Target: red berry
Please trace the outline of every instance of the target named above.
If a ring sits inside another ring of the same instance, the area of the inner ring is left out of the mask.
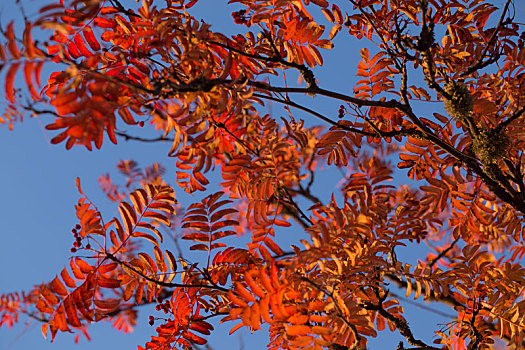
[[[161,306],[157,304],[155,307],[156,312],[157,311],[160,311],[161,307]]]
[[[71,248],[70,251],[72,253],[74,253],[78,250],[75,248]]]
[[[141,121],[138,123],[139,127],[144,127],[144,121]]]

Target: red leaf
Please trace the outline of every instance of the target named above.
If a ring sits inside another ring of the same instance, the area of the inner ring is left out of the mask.
[[[35,101],[39,99],[39,95],[35,88],[35,87],[32,81],[32,76],[31,76],[33,72],[35,67],[35,63],[31,61],[26,61],[24,65],[24,75],[26,83],[27,86],[32,97]]]
[[[66,296],[68,293],[67,289],[65,287],[58,277],[55,277],[51,283],[51,287],[53,292],[62,296]]]
[[[103,28],[114,28],[117,26],[117,22],[116,21],[112,19],[108,19],[100,17],[96,17],[93,22],[96,26]]]
[[[92,30],[90,26],[86,26],[83,30],[84,37],[86,41],[91,48],[92,50],[97,51],[101,49],[101,47],[99,43],[94,35]]]
[[[198,336],[188,331],[184,331],[182,335],[183,335],[184,338],[199,345],[202,345],[207,343],[207,341],[205,339]]]
[[[63,305],[60,305],[58,309],[56,310],[54,318],[51,320],[59,330],[63,332],[70,331],[70,330],[67,324],[64,307]]]
[[[75,262],[80,269],[83,273],[89,273],[93,271],[94,269],[94,267],[88,264],[88,263],[81,259],[77,257],[75,258]]]
[[[116,288],[120,287],[121,283],[121,281],[116,279],[106,278],[99,276],[97,280],[97,282],[100,287],[109,288]]]
[[[70,297],[67,297],[64,301],[65,313],[66,311],[67,318],[69,322],[73,327],[80,327],[81,323],[77,315],[77,311]]]
[[[76,46],[80,52],[84,57],[89,57],[93,55],[87,48],[82,37],[78,32],[74,37],[73,39]]]
[[[14,32],[13,26],[13,22],[11,22],[7,25],[6,34],[5,32],[6,37],[8,40],[8,44],[7,46],[10,53],[13,59],[17,60],[20,59],[21,55],[20,51],[17,45],[16,44],[16,38]]]
[[[78,58],[82,56],[81,52],[79,51],[74,42],[70,42],[67,47],[68,52],[71,56],[74,59]]]
[[[61,276],[65,283],[67,287],[72,288],[76,288],[76,286],[75,282],[70,276],[66,268],[64,268],[61,273]]]
[[[5,83],[5,88],[6,96],[9,102],[11,103],[15,103],[15,95],[14,84],[16,73],[20,65],[20,63],[15,63],[10,66],[10,67],[7,73]]]

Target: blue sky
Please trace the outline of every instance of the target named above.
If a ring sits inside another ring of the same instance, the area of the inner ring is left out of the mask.
[[[76,224],[74,206],[79,197],[74,181],[77,176],[81,177],[84,190],[107,218],[117,214],[117,208],[105,198],[97,184],[97,176],[110,172],[117,179],[115,166],[120,159],[133,159],[143,166],[159,161],[168,168],[166,179],[176,187],[173,160],[166,156],[170,146],[166,144],[145,144],[120,140],[117,146],[106,141],[101,151],[90,152],[78,146],[67,152],[62,145],[50,145],[49,140],[54,136],[43,128],[50,120],[27,117],[23,123],[16,124],[12,132],[4,126],[0,126],[0,218],[3,223],[0,233],[2,240],[0,251],[0,293],[30,289],[35,284],[50,281],[68,262],[73,239],[70,230]],[[121,349],[134,349],[148,341],[153,329],[146,322],[151,309],[144,308],[139,314],[138,325],[132,334],[119,333],[106,323],[94,325],[91,332],[92,339],[89,343],[82,337],[79,344],[73,344],[73,335],[59,334],[53,345],[42,338],[39,322],[24,323],[25,319],[12,330],[0,327],[0,350],[50,349],[60,350],[71,349],[106,349],[116,345]],[[340,32],[333,54],[326,52],[324,67],[315,69],[320,86],[340,92],[350,93],[355,80],[353,76],[359,55],[357,47],[344,43],[345,34]],[[239,332],[231,336],[225,336],[233,324],[219,327],[209,341],[213,349],[239,349],[242,343],[245,349],[266,349],[267,335],[265,331],[251,336],[248,332]],[[215,30],[220,31],[224,28],[243,31],[245,27],[233,25],[230,13],[241,8],[237,6],[225,6],[226,1],[201,0],[192,13],[213,24]],[[445,319],[406,304],[407,317],[416,335],[431,343],[434,326]],[[385,331],[379,338],[370,342],[370,349],[394,348],[401,339],[396,332]],[[315,97],[314,104],[318,111],[336,116],[338,103]],[[2,7],[2,24],[6,24],[8,18],[21,19],[16,9],[12,9],[5,4],[15,0],[8,0]],[[327,198],[333,189],[325,185],[334,183],[327,181],[317,187]],[[137,127],[126,126],[130,134],[138,135],[145,130]],[[275,116],[285,115],[280,106],[273,105],[271,109]],[[39,2],[26,1],[29,16]],[[308,116],[296,112],[295,117],[310,120]],[[189,198],[176,188],[178,198]],[[196,195],[194,199],[200,199],[203,195]]]

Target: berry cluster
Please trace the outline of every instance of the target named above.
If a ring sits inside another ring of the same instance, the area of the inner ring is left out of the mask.
[[[153,326],[154,324],[155,319],[153,315],[152,317],[150,314],[149,318],[149,322],[148,322],[150,326]]]
[[[155,306],[155,310],[158,311],[162,310],[165,313],[163,314],[167,314],[169,312],[170,308],[170,304],[168,300],[167,299],[164,303],[160,303]]]
[[[340,105],[338,112],[338,116],[339,118],[343,118],[345,113],[345,109],[344,105]]]
[[[82,238],[79,233],[78,231],[81,229],[81,225],[77,224],[76,224],[74,228],[70,231],[74,234],[75,240],[74,244],[73,242],[73,247],[70,249],[71,253],[75,253],[76,252],[78,248],[82,247]],[[85,246],[86,249],[90,249],[91,247],[89,243]]]
[[[234,19],[234,22],[237,24],[242,24],[247,25],[248,23],[248,19],[246,16],[246,10],[241,10],[233,12],[231,14]]]

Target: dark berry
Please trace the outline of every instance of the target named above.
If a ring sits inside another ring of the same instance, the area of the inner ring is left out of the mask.
[[[161,306],[157,304],[155,307],[156,312],[157,311],[160,311],[161,307]]]
[[[248,24],[248,20],[245,16],[246,14],[246,10],[239,10],[241,11],[232,12],[231,14],[234,19],[234,22],[237,24]]]
[[[70,251],[72,253],[74,253],[78,250],[75,248],[71,248]]]
[[[141,121],[138,123],[139,127],[144,127],[144,121]]]
[[[154,320],[154,316],[150,315],[149,318],[150,321]]]
[[[84,247],[87,249],[91,249],[91,245],[89,243]]]
[[[70,231],[74,234],[77,234],[77,230],[74,228]]]
[[[151,320],[148,322],[150,326],[153,326],[154,324],[154,320]]]
[[[75,228],[78,230],[82,229],[81,228],[81,225],[80,224],[76,224]]]

